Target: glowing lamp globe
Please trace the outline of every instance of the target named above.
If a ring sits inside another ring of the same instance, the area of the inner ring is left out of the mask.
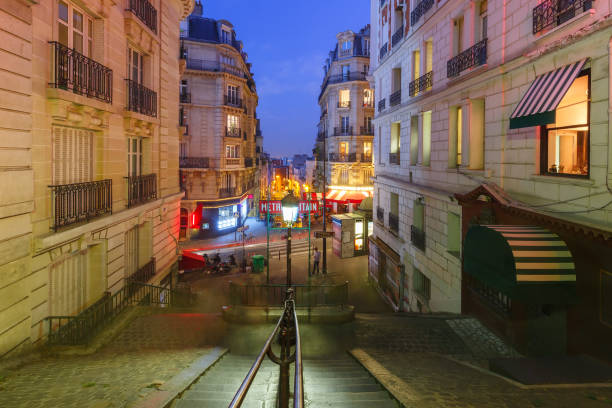
[[[281,200],[283,219],[287,224],[291,224],[297,221],[299,200],[292,194],[292,191],[288,191],[290,192]]]

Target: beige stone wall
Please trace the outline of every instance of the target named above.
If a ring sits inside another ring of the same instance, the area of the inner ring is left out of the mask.
[[[1,151],[8,154],[0,160],[0,255],[0,356],[11,355],[43,342],[48,328],[44,319],[56,311],[69,309],[76,313],[98,300],[107,291],[113,293],[121,289],[126,273],[126,232],[139,226],[139,264],[144,264],[150,255],[156,258],[157,272],[150,283],[158,283],[168,275],[177,258],[178,220],[180,197],[178,174],[178,23],[193,7],[192,0],[152,0],[158,12],[158,29],[156,34],[127,10],[123,1],[86,0],[77,2],[79,9],[94,19],[93,59],[113,70],[112,104],[52,86],[50,41],[57,41],[57,1],[6,0],[0,3],[1,62],[0,87]],[[94,131],[94,180],[111,179],[113,187],[112,214],[107,214],[54,231],[52,197],[49,185],[53,184],[53,125]],[[145,85],[157,93],[157,118],[126,111],[126,48],[128,44],[141,50],[150,62]],[[127,136],[142,136],[144,141],[143,173],[157,174],[157,199],[127,209]],[[68,269],[62,270],[68,278],[57,276],[64,262],[82,258],[77,280],[71,281]]]
[[[469,190],[482,183],[495,182],[511,196],[528,204],[552,203],[540,211],[551,210],[554,216],[612,231],[612,208],[599,209],[612,199],[606,188],[609,136],[609,45],[612,34],[609,22],[610,3],[593,3],[594,8],[561,25],[534,35],[532,31],[532,14],[536,1],[514,0],[505,3],[489,0],[487,9],[488,27],[486,64],[465,70],[457,78],[447,78],[447,61],[453,57],[453,19],[464,17],[464,50],[480,40],[478,29],[471,23],[479,18],[479,3],[460,0],[439,1],[408,30],[404,38],[380,61],[377,51],[372,53],[371,64],[378,101],[386,97],[387,108],[376,115],[374,145],[376,173],[375,192],[380,191],[374,205],[387,205],[389,192],[398,192],[409,200],[400,205],[400,230],[398,235],[391,234],[384,222],[375,224],[375,235],[381,237],[400,254],[409,274],[409,265],[422,265],[421,271],[432,281],[432,298],[428,306],[432,310],[459,311],[460,281],[460,266],[447,251],[446,213],[459,211],[449,197]],[[584,179],[540,175],[539,134],[536,127],[509,130],[509,117],[536,76],[584,58],[590,58],[591,79],[590,130],[590,176]],[[413,78],[413,51],[421,51],[420,75],[425,74],[423,49],[427,40],[433,40],[433,89],[415,97],[409,97],[409,85]],[[426,203],[425,233],[427,242],[425,254],[410,244],[411,203],[414,196],[423,196]],[[385,34],[379,28],[390,26],[388,6],[397,0],[388,0],[381,10],[379,0],[372,0],[372,48],[379,49]],[[453,164],[454,147],[449,135],[455,130],[449,111],[459,105],[463,111],[462,163],[458,167]],[[429,166],[423,162],[423,112],[431,111],[431,158]],[[389,163],[391,125],[399,122],[401,162],[400,166]],[[402,104],[389,108],[389,97],[392,90],[392,71],[395,67],[402,70]],[[472,125],[478,121],[477,106],[484,102],[484,148],[477,143],[483,135]],[[418,146],[418,161],[411,160],[411,146]],[[419,119],[417,132],[411,132],[411,122],[415,117]]]

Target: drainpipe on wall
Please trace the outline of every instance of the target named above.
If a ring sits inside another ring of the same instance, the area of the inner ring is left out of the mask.
[[[608,111],[608,151],[606,167],[606,187],[609,193],[612,194],[612,188],[610,185],[610,181],[612,178],[612,170],[610,164],[612,161],[612,126],[611,122],[612,118],[612,83],[610,80],[610,67],[612,67],[612,38],[611,36],[608,46],[609,64],[608,71],[609,81],[608,104],[609,104]],[[591,95],[588,97],[591,98]]]

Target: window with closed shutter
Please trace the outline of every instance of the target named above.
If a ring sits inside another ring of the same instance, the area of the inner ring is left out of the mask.
[[[94,158],[94,132],[86,130],[59,126],[54,126],[52,130],[53,134],[53,184],[56,185],[86,182],[93,180]]]
[[[83,310],[86,305],[87,271],[87,251],[80,251],[74,253],[63,259],[53,264],[50,269],[50,299],[49,308],[50,315],[63,316],[68,316],[77,314]]]
[[[125,235],[125,242],[124,246],[125,252],[124,254],[125,258],[125,277],[127,278],[131,277],[135,273],[136,273],[139,267],[139,230],[138,225],[128,231]]]

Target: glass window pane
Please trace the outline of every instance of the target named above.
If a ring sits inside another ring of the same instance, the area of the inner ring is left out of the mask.
[[[58,10],[59,18],[67,23],[68,21],[68,6],[65,2],[61,1],[58,4]]]
[[[73,46],[72,48],[76,51],[80,53],[83,53],[83,39],[82,35],[77,33],[78,32],[73,31]]]
[[[92,20],[88,20],[88,35],[89,37],[93,37],[93,24]]]
[[[81,32],[83,31],[83,15],[77,11],[73,11],[73,29],[77,30]]]
[[[58,42],[63,45],[67,47],[69,46],[68,41],[68,26],[61,23],[59,24],[58,25]]]
[[[584,128],[575,128],[571,129],[560,129],[548,131],[548,167],[547,172],[554,173],[578,175],[588,175],[589,166],[588,161],[588,131]]]

